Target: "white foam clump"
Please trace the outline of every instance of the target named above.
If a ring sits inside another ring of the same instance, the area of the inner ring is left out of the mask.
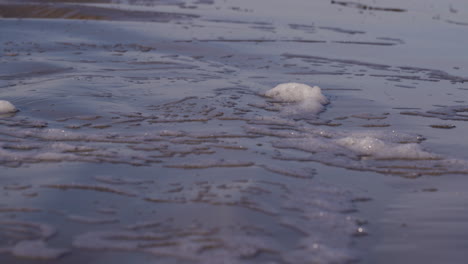
[[[347,137],[341,138],[335,141],[337,144],[362,155],[371,156],[378,159],[433,159],[438,157],[431,153],[422,150],[418,144],[414,143],[398,144],[386,142],[380,139],[374,137],[368,136],[349,136]]]
[[[11,250],[11,253],[15,256],[27,258],[48,260],[60,258],[62,256],[70,252],[69,250],[62,248],[49,248],[44,241],[40,240],[24,240],[15,245]]]
[[[328,104],[328,100],[322,93],[320,87],[316,86],[312,87],[308,85],[299,83],[284,83],[278,85],[272,89],[268,90],[265,94],[265,96],[277,99],[282,101],[289,102],[294,102],[299,103],[299,107],[303,110],[315,113],[322,111],[324,105]]]
[[[0,100],[0,114],[4,114],[13,113],[17,112],[18,110],[13,104],[8,101],[4,100]]]

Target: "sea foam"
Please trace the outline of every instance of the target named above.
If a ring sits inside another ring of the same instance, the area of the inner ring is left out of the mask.
[[[70,252],[69,250],[62,248],[49,248],[44,241],[40,240],[23,240],[15,245],[11,250],[11,252],[14,256],[33,259],[37,259],[48,260],[57,259],[62,256]]]
[[[18,110],[13,104],[8,101],[4,100],[0,100],[0,114],[4,114],[13,113],[17,112]]]
[[[265,94],[265,96],[280,100],[285,102],[298,103],[298,108],[309,112],[318,113],[323,110],[323,106],[327,104],[328,102],[327,98],[322,94],[320,87],[316,86],[312,87],[308,85],[299,83],[285,83],[277,85],[275,88],[268,90]]]
[[[383,140],[370,136],[349,136],[336,140],[336,143],[341,146],[345,147],[350,150],[361,155],[370,156],[377,159],[433,159],[437,158],[437,155],[424,151],[417,143],[397,144],[383,141]]]

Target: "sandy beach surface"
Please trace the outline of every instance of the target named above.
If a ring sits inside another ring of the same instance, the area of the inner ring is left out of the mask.
[[[468,246],[468,22],[468,2],[461,0],[389,0],[316,0],[257,0],[0,0],[0,191],[0,263],[93,263],[292,263],[380,263],[465,263]]]

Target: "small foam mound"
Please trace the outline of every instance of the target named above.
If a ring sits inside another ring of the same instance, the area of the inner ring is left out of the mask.
[[[13,104],[8,101],[4,100],[0,100],[0,114],[4,114],[13,113],[17,112],[18,110]]]
[[[369,136],[351,136],[339,139],[335,142],[338,144],[362,155],[371,156],[378,159],[434,159],[438,157],[436,155],[422,150],[420,146],[416,143],[400,144],[389,143],[377,138]]]
[[[66,254],[69,253],[69,250],[62,248],[49,248],[44,241],[40,240],[24,240],[15,245],[12,249],[11,252],[14,256],[26,258],[48,260],[57,259]]]
[[[274,88],[269,90],[265,93],[265,96],[277,99],[282,101],[299,103],[299,108],[311,112],[317,113],[322,111],[324,105],[328,103],[327,99],[322,93],[320,87],[316,86],[312,87],[308,85],[299,83],[284,83],[278,85]]]

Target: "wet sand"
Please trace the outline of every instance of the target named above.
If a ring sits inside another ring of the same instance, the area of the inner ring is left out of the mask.
[[[468,126],[468,56],[465,49],[468,42],[468,5],[462,1],[301,1],[98,1],[0,1],[0,100],[7,100],[21,111],[0,115],[0,263],[32,263],[41,259],[49,263],[422,263],[464,263],[468,233],[466,205],[468,164],[467,144],[463,137]],[[266,91],[286,81],[320,86],[329,103],[318,115],[287,102],[265,96]]]

